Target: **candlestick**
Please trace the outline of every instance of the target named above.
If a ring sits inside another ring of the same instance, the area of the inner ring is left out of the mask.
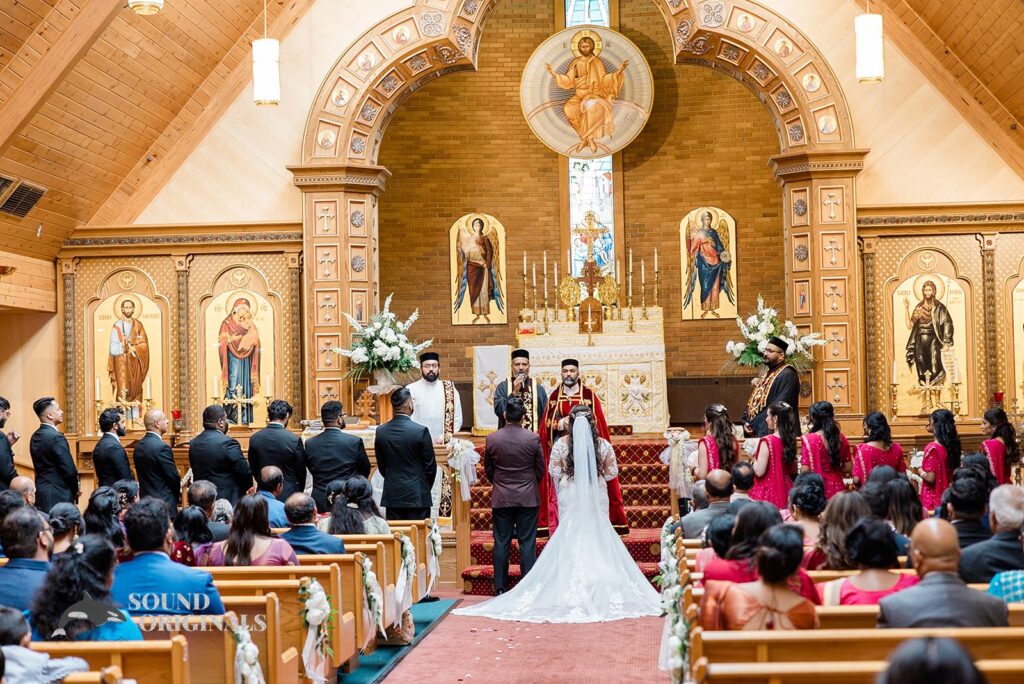
[[[658,260],[658,252],[657,247],[655,247],[654,252],[654,269],[655,273],[659,273]]]
[[[641,259],[641,285],[645,285],[646,281],[645,274],[645,259]]]
[[[628,317],[628,332],[635,332],[634,324],[634,320],[632,304],[632,270],[630,270],[627,275],[628,287],[627,301]]]
[[[892,367],[892,382],[896,384],[898,369],[897,363],[894,359]]]
[[[99,376],[95,376],[95,399],[98,400],[101,398],[101,381]]]
[[[645,268],[645,260],[641,259],[641,287],[642,309],[641,316],[644,320],[648,319],[648,314],[646,304],[646,291]]]
[[[554,264],[554,292],[556,305],[554,308],[554,320],[556,323],[559,319],[558,313],[559,311],[559,289],[558,266],[557,261]]]
[[[655,307],[659,306],[659,290],[660,278],[660,274],[656,269],[654,276],[654,303],[653,303]]]
[[[632,248],[630,248],[629,253],[629,259],[628,270],[631,274],[633,271],[633,252]]]
[[[545,249],[543,252],[543,267],[545,276],[546,278],[548,271],[548,267],[547,252]]]
[[[526,316],[524,312],[529,309],[529,293],[527,273],[525,267],[522,274],[523,286],[523,294],[524,298],[523,305],[523,312],[520,313],[520,320],[524,322],[529,320]]]
[[[535,290],[537,286],[536,269],[536,263],[532,263],[532,285]]]
[[[526,276],[527,272],[527,259],[526,252],[524,249],[523,254],[523,268],[522,273],[524,277]]]

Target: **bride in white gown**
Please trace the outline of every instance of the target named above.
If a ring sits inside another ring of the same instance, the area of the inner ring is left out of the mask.
[[[580,406],[572,410],[572,435],[560,439],[552,449],[549,471],[557,486],[559,524],[531,571],[510,591],[475,606],[455,610],[454,614],[524,622],[585,623],[661,615],[660,596],[640,570],[609,521],[607,487],[604,480],[616,477],[618,470],[613,448],[609,442],[596,436],[590,407]]]

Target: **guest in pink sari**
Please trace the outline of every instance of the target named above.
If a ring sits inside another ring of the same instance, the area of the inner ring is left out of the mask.
[[[876,605],[881,598],[918,583],[917,575],[891,572],[898,564],[898,547],[894,532],[886,522],[875,518],[867,518],[859,521],[849,531],[846,538],[846,551],[848,559],[856,564],[860,572],[855,575],[825,583],[820,587],[824,605]]]
[[[726,407],[721,404],[712,404],[705,409],[704,434],[698,445],[698,453],[697,480],[704,480],[710,471],[720,469],[729,472],[737,460],[739,453],[739,444],[732,431],[732,427]]]
[[[207,552],[198,558],[199,564],[205,566],[275,566],[298,565],[297,557],[290,544],[272,533],[269,525],[267,504],[265,498],[255,495],[247,495],[238,501],[227,539],[212,545]]]
[[[818,401],[809,408],[810,432],[802,437],[802,450],[800,463],[802,472],[815,472],[824,479],[826,500],[845,489],[843,478],[852,472],[852,459],[847,438],[842,434],[836,421],[832,404],[826,401]]]
[[[766,423],[772,433],[761,438],[756,449],[753,465],[755,473],[755,483],[749,494],[752,499],[771,503],[780,509],[788,509],[788,494],[792,484],[789,472],[796,463],[797,457],[797,441],[800,429],[795,410],[786,402],[774,402],[767,407]]]
[[[1014,426],[1008,420],[1007,415],[1003,409],[996,407],[985,412],[981,426],[983,434],[990,438],[982,442],[982,452],[988,461],[989,466],[999,485],[1010,483],[1010,466],[1019,460],[1019,454]]]
[[[940,409],[932,412],[926,430],[936,438],[925,446],[920,475],[922,480],[920,492],[921,503],[927,511],[934,511],[941,503],[942,495],[951,482],[953,471],[960,466],[962,451],[953,413],[946,409]]]
[[[884,415],[876,411],[867,415],[863,421],[864,431],[864,442],[856,448],[853,458],[853,469],[852,474],[855,485],[859,487],[866,482],[873,468],[884,465],[892,466],[897,472],[903,473],[907,469],[902,447],[897,443],[892,441],[890,427]]]

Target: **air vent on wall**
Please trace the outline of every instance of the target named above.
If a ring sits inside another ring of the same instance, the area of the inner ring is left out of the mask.
[[[7,190],[15,183],[15,179],[7,177],[0,175],[0,198],[2,198],[7,194]]]
[[[11,214],[20,218],[24,218],[40,199],[47,190],[44,188],[35,186],[22,182],[14,189],[0,207],[0,212]]]

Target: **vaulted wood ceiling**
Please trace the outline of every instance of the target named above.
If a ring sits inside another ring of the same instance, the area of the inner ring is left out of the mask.
[[[248,82],[250,44],[262,29],[262,0],[168,0],[161,14],[142,18],[112,0],[7,0],[0,4],[0,173],[49,189],[24,220],[0,213],[0,241],[5,249],[28,255],[53,258],[65,238],[80,224],[129,224]],[[887,33],[1018,173],[1024,176],[1024,12],[1023,0],[878,0],[885,10]],[[315,0],[269,0],[270,33],[281,39]],[[35,235],[42,222],[42,237]]]

